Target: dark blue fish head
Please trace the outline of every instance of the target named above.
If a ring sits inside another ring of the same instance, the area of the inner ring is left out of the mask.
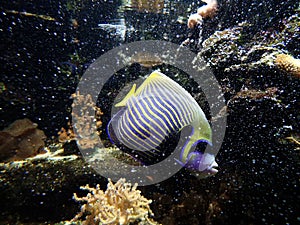
[[[186,162],[185,167],[191,170],[193,170],[198,171],[200,166],[201,166],[202,159],[203,157],[203,153],[195,151],[189,154],[187,164]]]

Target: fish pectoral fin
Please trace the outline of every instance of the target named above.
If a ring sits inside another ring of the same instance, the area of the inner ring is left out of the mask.
[[[136,88],[136,84],[134,84],[130,91],[128,93],[124,98],[123,100],[116,104],[115,103],[115,107],[122,107],[126,106],[128,99],[134,95],[135,95]]]

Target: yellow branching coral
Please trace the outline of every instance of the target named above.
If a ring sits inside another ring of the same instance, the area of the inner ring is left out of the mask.
[[[279,54],[276,56],[275,63],[280,69],[281,69],[293,75],[298,78],[300,78],[300,59],[295,59],[293,56],[285,54]]]
[[[99,185],[96,186],[96,188],[92,188],[87,185],[81,188],[81,189],[90,191],[86,197],[79,197],[74,193],[74,197],[76,201],[83,201],[87,202],[81,207],[81,212],[75,216],[72,222],[80,220],[85,215],[85,219],[82,224],[85,225],[107,224],[111,225],[124,224],[122,225],[128,224],[134,222],[140,222],[144,224],[158,224],[147,216],[153,215],[149,205],[152,201],[147,199],[141,195],[141,192],[137,188],[137,184],[132,186],[130,183],[126,183],[126,179],[121,179],[114,184],[108,178],[109,182],[107,188],[105,192],[101,190]]]

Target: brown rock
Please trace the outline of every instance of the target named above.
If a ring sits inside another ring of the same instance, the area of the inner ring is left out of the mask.
[[[28,119],[21,119],[14,121],[11,125],[0,132],[0,161],[9,161],[20,160],[37,155],[37,154],[42,153],[43,148],[45,144],[43,139],[47,138],[42,130],[37,129],[37,125]]]

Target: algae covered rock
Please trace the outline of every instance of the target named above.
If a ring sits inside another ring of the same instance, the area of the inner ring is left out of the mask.
[[[207,60],[208,63],[218,74],[222,72],[223,76],[237,74],[246,76],[250,73],[266,75],[270,73],[275,73],[280,74],[282,70],[293,75],[298,76],[299,64],[297,57],[299,57],[299,50],[293,46],[297,45],[297,40],[299,40],[299,17],[298,13],[295,13],[287,19],[280,22],[274,29],[262,30],[256,30],[255,25],[245,22],[240,23],[232,27],[220,31],[216,31],[202,43],[202,48],[199,53],[200,56]],[[291,57],[281,57],[286,55],[290,53]]]

